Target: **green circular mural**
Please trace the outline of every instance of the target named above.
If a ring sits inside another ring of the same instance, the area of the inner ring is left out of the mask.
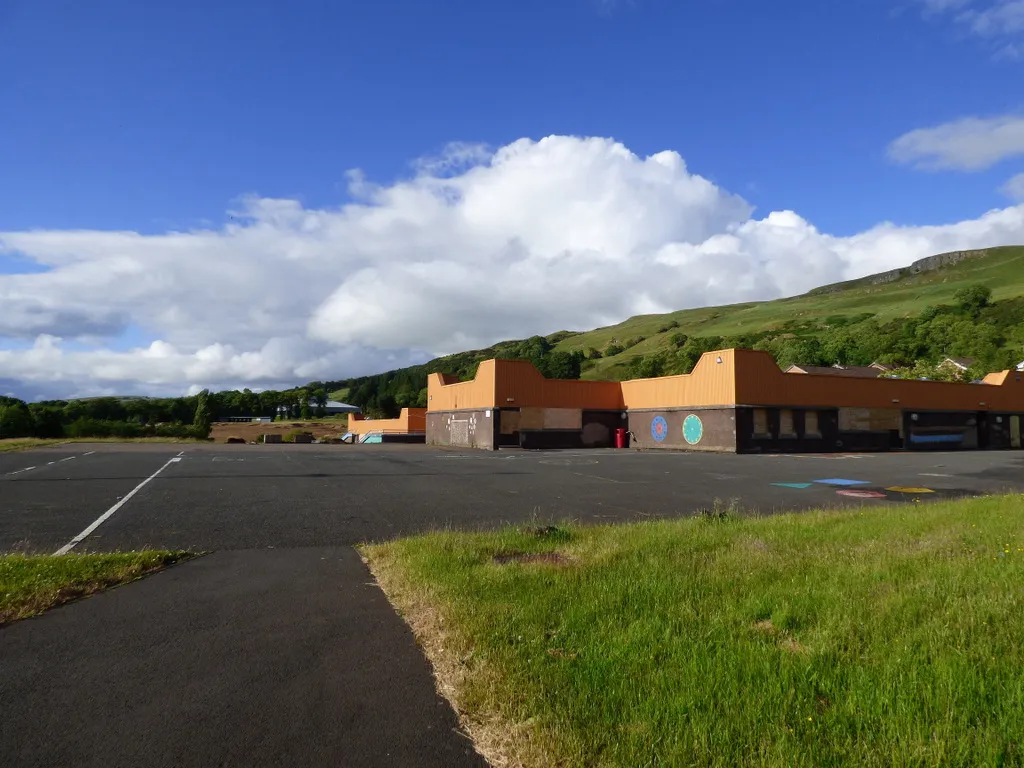
[[[683,437],[688,444],[693,445],[699,443],[703,435],[703,425],[701,419],[694,414],[690,414],[685,419],[683,423]]]

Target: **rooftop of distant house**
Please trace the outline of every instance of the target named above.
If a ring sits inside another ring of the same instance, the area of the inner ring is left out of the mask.
[[[840,365],[828,366],[799,365],[795,364],[788,367],[785,372],[847,377],[870,378],[876,378],[892,370],[894,366],[876,362],[868,366],[844,366]]]

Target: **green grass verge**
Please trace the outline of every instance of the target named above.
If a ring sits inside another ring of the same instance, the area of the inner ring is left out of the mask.
[[[409,622],[434,665],[442,692],[451,699],[483,752],[532,765],[587,766],[967,766],[1024,765],[1024,496],[1003,496],[954,502],[716,521],[691,519],[619,526],[558,528],[542,536],[519,528],[485,534],[436,533],[363,548],[364,554],[385,592]],[[567,563],[495,563],[494,555],[508,552],[561,553]]]
[[[189,438],[155,437],[121,438],[89,437],[81,438],[57,438],[53,439],[33,438],[22,438],[0,439],[0,453],[29,450],[35,448],[74,443],[208,443],[208,440],[200,440]]]
[[[67,441],[60,439],[21,438],[6,438],[0,440],[0,453],[27,450],[34,448],[61,444]]]
[[[14,554],[0,555],[0,625],[40,613],[59,604],[123,583],[131,581],[170,565],[193,556],[189,553],[168,551],[142,551],[105,554],[32,555]]]

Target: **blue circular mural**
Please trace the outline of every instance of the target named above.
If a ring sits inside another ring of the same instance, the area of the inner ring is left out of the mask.
[[[703,427],[701,419],[694,414],[690,414],[685,419],[683,423],[683,437],[688,444],[693,445],[699,443],[702,438],[703,432]]]
[[[651,428],[651,432],[653,439],[659,442],[664,441],[668,433],[668,425],[666,420],[661,416],[656,416],[652,421]]]

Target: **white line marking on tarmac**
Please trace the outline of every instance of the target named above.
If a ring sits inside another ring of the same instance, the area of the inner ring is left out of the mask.
[[[573,472],[571,473],[578,476],[585,477],[603,480],[614,483],[619,484],[624,484],[624,482],[619,480],[614,479],[601,476],[593,475],[577,472]]]
[[[47,463],[48,466],[53,464],[57,462],[54,461],[51,461]]]
[[[91,455],[95,453],[95,451],[90,451],[85,453],[82,455],[85,456]]]
[[[181,461],[180,457],[175,457],[170,459],[162,466],[98,518],[84,530],[65,545],[56,551],[54,555],[61,555],[65,554],[87,537],[125,504],[138,492],[169,465]]]
[[[35,466],[31,466],[31,467],[24,468],[16,471],[9,472],[8,475],[15,475],[24,472],[32,470],[36,468]]]
[[[936,473],[920,473],[921,476],[936,477],[943,477],[947,478],[954,476],[950,474]]]
[[[59,461],[63,462],[77,458],[76,456],[70,456],[62,459]]]

